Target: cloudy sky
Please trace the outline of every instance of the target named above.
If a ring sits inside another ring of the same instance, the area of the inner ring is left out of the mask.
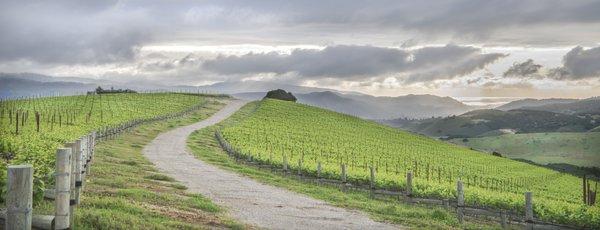
[[[0,72],[29,72],[57,76],[82,77],[124,82],[144,82],[168,85],[202,85],[225,81],[271,81],[355,91],[376,95],[432,94],[459,97],[579,97],[600,96],[600,0],[514,0],[366,1],[349,0],[329,1],[233,1],[229,0],[207,1],[162,1],[150,0],[128,1],[16,1],[0,0]]]

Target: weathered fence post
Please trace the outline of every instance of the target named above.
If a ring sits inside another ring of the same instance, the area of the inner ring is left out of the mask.
[[[87,170],[86,170],[89,175],[91,172],[91,164],[93,159],[95,144],[96,132],[94,131],[89,135],[90,139],[89,144],[89,155],[87,161],[88,163]]]
[[[587,193],[586,189],[587,189],[586,183],[587,185],[586,175],[583,175],[582,182],[583,198],[583,200],[584,204],[588,204],[587,200],[587,196],[586,191]]]
[[[77,150],[75,142],[70,142],[65,144],[65,147],[71,149],[71,153],[70,166],[71,170],[70,181],[70,192],[69,209],[69,213],[74,214],[69,216],[69,220],[70,226],[73,226],[74,222],[74,215],[76,207],[76,199],[75,201],[76,193],[76,180],[75,176],[76,170],[76,154],[75,154]]]
[[[82,137],[81,138],[81,165],[82,163],[81,170],[81,189],[83,189],[85,179],[87,172],[87,164],[88,146],[88,142],[87,135]]]
[[[71,149],[67,148],[61,148],[57,150],[56,157],[56,171],[55,194],[55,229],[68,229],[70,226],[70,215],[73,213],[70,213],[70,189],[71,181],[70,177],[71,169]]]
[[[346,166],[345,164],[341,164],[341,178],[343,184],[344,182],[344,185],[347,181],[346,170]]]
[[[372,166],[370,166],[370,197],[373,198],[374,198],[375,182],[375,168]]]
[[[318,162],[317,165],[317,178],[320,179],[321,177],[321,171],[322,169],[321,162]]]
[[[9,165],[7,171],[7,194],[6,198],[7,216],[5,223],[5,229],[10,230],[31,229],[32,222],[33,180],[33,167],[30,165]]]
[[[527,229],[533,229],[533,219],[534,221],[533,212],[533,197],[532,192],[525,192],[525,221],[527,225]]]
[[[81,143],[81,139],[79,139],[75,141],[75,149],[76,149],[74,154],[75,158],[75,171],[73,174],[75,177],[75,195],[74,197],[76,205],[80,203],[80,199],[81,187],[83,183],[82,178],[82,156]]]
[[[508,220],[506,211],[501,211],[500,215],[501,219],[501,225],[502,229],[507,229],[508,227]]]
[[[300,158],[298,161],[298,175],[301,176],[302,174],[302,161]]]
[[[346,192],[347,190],[347,180],[346,169],[346,165],[344,164],[340,164],[341,174],[340,178],[342,183],[341,182],[341,186],[342,192]]]
[[[283,157],[283,167],[284,175],[288,170],[288,163],[287,156],[284,152]]]
[[[412,184],[413,179],[413,175],[412,171],[408,171],[410,172],[407,172],[406,181],[406,196],[411,197],[412,197],[412,190],[413,182]]]
[[[458,220],[461,225],[464,221],[464,208],[465,202],[464,195],[463,184],[461,180],[457,181],[457,210]]]
[[[370,188],[373,189],[375,188],[375,168],[372,166],[370,166]]]

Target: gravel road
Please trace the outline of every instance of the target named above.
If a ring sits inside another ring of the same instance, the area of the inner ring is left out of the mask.
[[[190,192],[202,194],[218,204],[227,208],[230,216],[247,224],[268,229],[398,229],[398,226],[373,221],[364,214],[358,211],[335,207],[324,202],[307,196],[258,182],[252,179],[211,165],[195,158],[186,146],[186,140],[193,131],[215,124],[227,118],[244,105],[246,101],[232,100],[225,107],[210,117],[194,124],[178,128],[161,134],[143,149],[143,154],[157,166],[161,171],[186,185]]]

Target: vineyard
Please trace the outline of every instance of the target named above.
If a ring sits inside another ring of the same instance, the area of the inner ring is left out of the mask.
[[[461,180],[465,185],[465,198],[466,204],[521,212],[525,202],[523,198],[524,192],[531,191],[534,195],[534,213],[537,218],[548,221],[593,228],[600,228],[600,208],[596,206],[588,206],[584,204],[582,196],[582,180],[574,176],[516,161],[474,151],[467,148],[445,143],[440,141],[398,130],[354,117],[295,103],[273,100],[263,100],[248,118],[237,124],[223,129],[220,134],[238,151],[257,161],[302,171],[308,174],[316,174],[318,164],[322,176],[327,178],[340,178],[340,166],[344,165],[346,175],[349,182],[357,184],[368,184],[370,176],[370,167],[375,168],[377,176],[375,187],[390,190],[402,190],[406,184],[406,173],[411,171],[414,175],[412,192],[415,196],[446,199],[456,199],[456,181]],[[591,188],[598,187],[593,182]]]
[[[63,97],[34,98],[0,101],[0,108],[0,176],[0,186],[5,189],[7,165],[30,164],[34,166],[34,190],[39,198],[46,184],[51,183],[55,160],[55,153],[57,148],[95,130],[100,131],[131,122],[153,118],[183,111],[195,105],[202,104],[206,100],[198,94],[168,93],[124,93],[120,94],[95,94]]]

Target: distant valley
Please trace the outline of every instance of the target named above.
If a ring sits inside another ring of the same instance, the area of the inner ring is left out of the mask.
[[[333,91],[329,89],[299,86],[272,82],[246,81],[242,82],[224,82],[203,86],[172,86],[111,82],[97,82],[92,79],[54,77],[36,74],[25,73],[17,74],[5,74],[0,74],[0,92],[4,93],[0,98],[35,96],[44,95],[71,95],[92,90],[98,86],[105,88],[128,88],[141,91],[146,90],[164,90],[202,92],[215,92],[229,94],[242,99],[253,100],[261,99],[270,90],[280,88],[292,92],[300,100],[298,102],[364,118],[377,120],[399,118],[397,117],[419,118],[442,117],[461,114],[480,107],[467,105],[450,97],[441,97],[433,95],[409,95],[394,97],[377,97],[356,92]]]
[[[528,161],[538,164],[542,164],[557,170],[575,173],[592,173],[598,171],[600,156],[600,97],[579,100],[575,99],[525,99],[511,102],[493,109],[475,110],[456,116],[449,116],[441,118],[415,119],[407,119],[403,118],[378,121],[390,126],[446,140],[452,143],[491,153],[499,154],[506,157]],[[595,168],[579,168],[581,167],[597,167]]]

